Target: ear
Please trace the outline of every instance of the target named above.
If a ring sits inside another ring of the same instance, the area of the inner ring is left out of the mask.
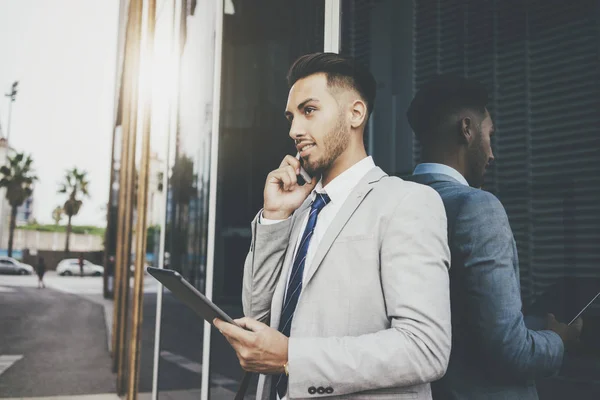
[[[352,128],[357,128],[361,126],[366,120],[368,116],[368,110],[365,102],[357,98],[351,105],[350,111],[351,113],[351,118],[350,123]]]
[[[476,132],[476,122],[473,118],[469,117],[465,117],[460,119],[458,123],[459,127],[459,142],[462,144],[469,144],[475,138]]]

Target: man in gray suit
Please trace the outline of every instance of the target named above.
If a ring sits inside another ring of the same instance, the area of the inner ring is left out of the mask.
[[[556,374],[562,362],[564,345],[577,340],[581,330],[581,321],[569,326],[557,322],[552,315],[548,317],[547,330],[535,331],[526,328],[522,313],[517,249],[505,210],[497,198],[491,193],[478,189],[482,186],[486,168],[494,160],[490,139],[494,132],[493,122],[486,106],[489,98],[484,87],[477,82],[452,75],[443,75],[433,80],[418,91],[407,112],[408,120],[422,146],[422,163],[415,168],[412,180],[432,187],[440,194],[446,208],[452,269],[450,273],[453,337],[452,352],[447,373],[442,379],[432,385],[434,399],[538,399],[534,378]]]
[[[264,207],[252,223],[252,242],[244,267],[243,300],[245,316],[237,322],[248,331],[217,320],[215,324],[232,344],[244,369],[260,373],[257,399],[291,399],[325,397],[352,399],[431,399],[430,382],[440,378],[445,372],[450,351],[449,259],[444,208],[440,198],[432,189],[385,174],[365,152],[363,132],[375,98],[375,81],[369,71],[332,52],[302,56],[292,67],[288,76],[290,90],[285,114],[290,123],[290,137],[294,140],[302,161],[287,155],[280,166],[268,175],[264,190]],[[314,178],[303,186],[297,183],[301,165]]]

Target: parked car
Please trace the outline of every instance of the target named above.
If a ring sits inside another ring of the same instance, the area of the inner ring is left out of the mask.
[[[80,275],[79,259],[73,258],[71,259],[65,259],[59,262],[56,269],[57,274],[64,276]],[[83,274],[89,276],[102,276],[104,272],[104,267],[96,265],[84,259]]]
[[[30,265],[20,262],[13,258],[9,257],[0,257],[0,273],[5,274],[9,274],[30,275],[34,273],[34,268]]]

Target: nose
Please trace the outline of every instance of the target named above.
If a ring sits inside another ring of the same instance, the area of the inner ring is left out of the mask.
[[[289,136],[294,140],[300,140],[306,136],[306,130],[298,120],[293,120],[290,127]]]

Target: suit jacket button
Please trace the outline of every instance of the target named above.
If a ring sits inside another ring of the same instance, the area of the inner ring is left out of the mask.
[[[327,387],[325,390],[327,394],[330,394],[334,392],[334,389],[331,387]]]
[[[317,390],[318,394],[324,394],[326,391],[324,387],[319,387]]]
[[[312,386],[308,388],[308,393],[312,395],[314,395],[317,391],[317,389],[313,386]]]

